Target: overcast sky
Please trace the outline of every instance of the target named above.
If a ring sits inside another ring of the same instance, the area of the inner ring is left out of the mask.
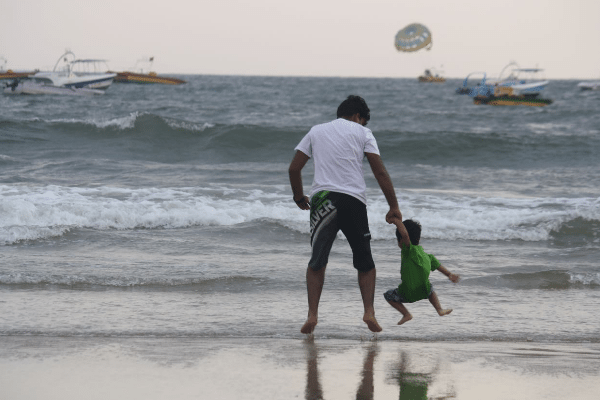
[[[6,67],[14,69],[50,69],[67,47],[79,58],[108,58],[110,69],[119,71],[129,69],[142,57],[154,56],[154,70],[158,73],[250,75],[371,77],[417,77],[428,66],[444,70],[444,76],[462,78],[472,71],[485,71],[490,75],[497,75],[506,64],[514,60],[522,67],[545,68],[545,77],[552,79],[600,79],[600,0],[309,0],[297,1],[275,0],[86,0],[0,0],[0,55],[7,60]],[[414,53],[399,53],[394,46],[394,37],[398,30],[415,21],[424,24],[432,31],[433,47]]]

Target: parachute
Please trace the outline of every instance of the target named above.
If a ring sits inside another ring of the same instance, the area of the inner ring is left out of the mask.
[[[421,24],[413,23],[398,31],[395,37],[395,46],[398,51],[407,52],[413,52],[425,48],[428,50],[432,47],[432,38],[431,33],[428,28]]]

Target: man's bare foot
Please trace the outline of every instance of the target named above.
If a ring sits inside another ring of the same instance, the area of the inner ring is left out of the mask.
[[[410,314],[406,315],[404,315],[402,319],[399,321],[397,325],[401,325],[411,320],[412,320],[413,316]]]
[[[317,318],[315,317],[308,317],[305,323],[301,329],[301,333],[305,334],[309,334],[313,332],[315,327],[317,324]]]
[[[442,310],[438,310],[439,317],[440,316],[444,316],[449,314],[454,310],[452,309],[440,309]]]
[[[373,332],[381,332],[382,330],[381,326],[378,323],[375,317],[368,315],[363,316],[363,320],[367,325],[369,329]]]

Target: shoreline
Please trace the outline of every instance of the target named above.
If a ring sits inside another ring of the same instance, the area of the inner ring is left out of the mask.
[[[401,398],[504,399],[508,398],[547,399],[594,399],[600,388],[600,343],[478,342],[446,342],[324,339],[308,336],[302,339],[246,338],[152,338],[140,337],[118,338],[78,337],[2,336],[0,340],[0,386],[7,399],[161,399],[165,398],[274,399],[342,399],[359,398],[380,399]]]

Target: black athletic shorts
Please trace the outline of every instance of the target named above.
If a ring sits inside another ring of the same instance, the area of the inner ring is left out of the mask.
[[[327,265],[331,248],[339,230],[343,232],[351,247],[353,254],[353,265],[358,271],[365,272],[369,271],[375,267],[370,246],[371,235],[369,229],[366,205],[353,196],[336,192],[322,191],[313,195],[311,200],[310,221],[312,256],[309,262],[309,267],[316,271]]]

